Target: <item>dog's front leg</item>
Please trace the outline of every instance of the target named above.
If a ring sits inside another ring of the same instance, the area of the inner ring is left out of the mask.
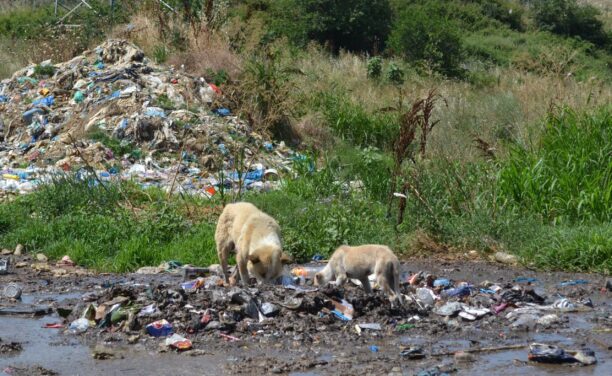
[[[339,273],[336,279],[336,286],[339,287],[343,285],[348,279],[347,275],[343,273]]]
[[[249,285],[249,277],[247,265],[248,261],[246,258],[240,255],[240,252],[238,252],[236,260],[237,260],[237,265],[242,282],[245,287]]]
[[[360,278],[359,280],[361,283],[365,292],[368,294],[370,294],[372,293],[372,289],[367,276],[363,277],[365,278]]]

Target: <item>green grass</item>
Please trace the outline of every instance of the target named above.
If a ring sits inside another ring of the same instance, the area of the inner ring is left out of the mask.
[[[137,148],[135,145],[129,142],[119,140],[108,135],[105,131],[101,130],[93,130],[88,136],[91,140],[98,141],[111,150],[116,157],[120,157],[126,154],[130,154],[134,152]]]
[[[32,195],[21,197],[12,202],[0,205],[0,243],[10,248],[21,242],[30,252],[43,252],[54,260],[68,254],[78,264],[100,270],[121,272],[147,265],[158,265],[163,261],[174,260],[202,265],[206,265],[217,261],[213,238],[215,224],[204,221],[193,224],[181,213],[181,203],[175,200],[163,200],[162,194],[151,190],[146,194],[157,199],[151,202],[133,186],[125,185],[88,186],[92,183],[66,178],[44,187]],[[130,202],[141,206],[141,210],[133,212],[125,207],[125,197],[131,197]]]
[[[545,125],[544,133],[539,143],[532,148],[518,145],[513,149],[500,174],[500,192],[503,199],[511,201],[525,211],[541,215],[546,221],[559,222],[612,222],[612,107],[608,106],[592,114],[578,113],[568,109],[562,109],[558,115],[550,115]]]

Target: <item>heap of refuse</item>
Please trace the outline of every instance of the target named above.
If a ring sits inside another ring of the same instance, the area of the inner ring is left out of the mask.
[[[120,40],[109,40],[96,48],[66,62],[55,64],[49,61],[26,67],[0,83],[0,194],[30,192],[47,178],[70,171],[75,173],[86,166],[88,174],[97,173],[97,182],[112,180],[133,180],[145,186],[154,185],[170,191],[212,196],[221,188],[266,190],[275,188],[280,175],[289,171],[293,160],[304,158],[281,143],[276,144],[251,131],[250,127],[227,109],[215,107],[216,98],[223,95],[220,89],[201,78],[193,77],[177,69],[152,63],[136,45]]]
[[[112,336],[112,341],[122,341],[181,351],[204,348],[217,341],[264,341],[285,337],[307,343],[313,341],[334,343],[352,341],[363,336],[370,338],[386,336],[392,332],[400,334],[488,327],[497,332],[506,328],[516,331],[558,329],[566,325],[565,314],[593,311],[593,304],[590,300],[550,295],[538,287],[538,281],[532,278],[518,278],[502,285],[484,281],[478,285],[441,278],[423,272],[402,275],[401,289],[405,300],[402,306],[393,305],[381,291],[367,295],[355,279],[344,286],[312,286],[313,275],[322,268],[322,264],[295,267],[272,285],[263,284],[246,287],[227,285],[221,275],[220,266],[197,268],[170,262],[155,268],[142,268],[138,275],[156,273],[155,282],[141,282],[134,280],[103,286],[83,295],[79,304],[60,308],[69,313],[65,322],[56,323],[54,327],[73,333],[96,332],[96,339]],[[597,360],[591,350],[570,354],[556,347],[543,344],[532,344],[528,358],[534,362],[594,364]],[[400,357],[410,360],[434,356],[418,346],[399,347]],[[559,287],[564,290],[588,281],[578,280],[560,283]],[[373,353],[379,351],[378,346],[372,346]],[[376,288],[375,279],[371,276],[372,285]]]

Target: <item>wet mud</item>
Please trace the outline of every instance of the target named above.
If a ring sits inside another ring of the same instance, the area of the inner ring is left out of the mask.
[[[605,275],[539,272],[487,263],[431,260],[407,260],[402,263],[403,280],[420,271],[458,283],[469,282],[477,288],[485,280],[508,291],[512,286],[520,286],[516,307],[509,307],[498,315],[488,314],[471,322],[456,315],[442,316],[414,301],[409,301],[402,307],[394,307],[380,291],[368,297],[359,287],[348,284],[341,288],[327,287],[314,292],[301,292],[281,286],[226,287],[213,285],[192,291],[181,290],[182,275],[168,273],[152,275],[67,273],[55,278],[51,272],[22,268],[0,278],[1,285],[16,281],[24,290],[20,301],[0,299],[0,375],[106,375],[113,374],[136,375],[150,374],[165,375],[274,374],[297,375],[462,375],[485,374],[523,375],[608,375],[610,369],[612,342],[612,313]],[[544,298],[543,306],[563,298],[575,303],[589,301],[589,305],[577,311],[542,311],[535,319],[554,313],[558,321],[518,325],[506,315],[520,308],[531,290]],[[528,345],[534,342],[556,345],[568,350],[593,349],[598,364],[587,366],[578,364],[542,364],[527,360]],[[92,326],[83,333],[73,333],[67,328],[92,304],[97,306],[122,300],[127,313],[125,318],[100,328]],[[147,335],[146,325],[160,319],[169,320],[174,331],[191,341],[192,349],[180,352],[165,345],[165,338]],[[474,307],[498,304],[490,296],[475,289],[468,297],[442,299],[436,302],[436,310],[448,302],[459,302]],[[332,312],[340,299],[346,299],[354,308],[352,320],[344,321]],[[415,296],[416,287],[404,282],[401,291],[408,297]],[[152,303],[156,310],[139,318],[138,312]],[[589,283],[562,286],[560,282],[582,280]],[[520,277],[537,279],[530,283],[520,282]],[[373,329],[366,324],[380,324],[380,330]],[[45,327],[57,323],[59,328]]]

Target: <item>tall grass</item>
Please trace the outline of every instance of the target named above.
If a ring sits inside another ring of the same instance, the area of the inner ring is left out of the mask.
[[[588,222],[593,221],[608,222],[612,220],[612,109],[608,106],[592,114],[578,113],[566,108],[562,109],[559,114],[551,114],[546,122],[544,133],[539,143],[532,148],[517,146],[512,149],[510,156],[500,174],[500,193],[501,197],[514,203],[524,210],[541,215],[545,220],[555,222]]]
[[[132,185],[107,184],[103,186],[90,181],[66,177],[44,186],[36,192],[0,206],[0,243],[6,247],[13,247],[20,242],[31,252],[43,252],[54,260],[68,254],[78,264],[100,270],[122,272],[132,270],[145,265],[157,265],[163,261],[176,260],[187,263],[208,264],[215,262],[216,254],[213,238],[214,224],[204,221],[193,224],[181,212],[182,203],[177,201],[162,201],[162,195],[150,190],[145,196]]]

